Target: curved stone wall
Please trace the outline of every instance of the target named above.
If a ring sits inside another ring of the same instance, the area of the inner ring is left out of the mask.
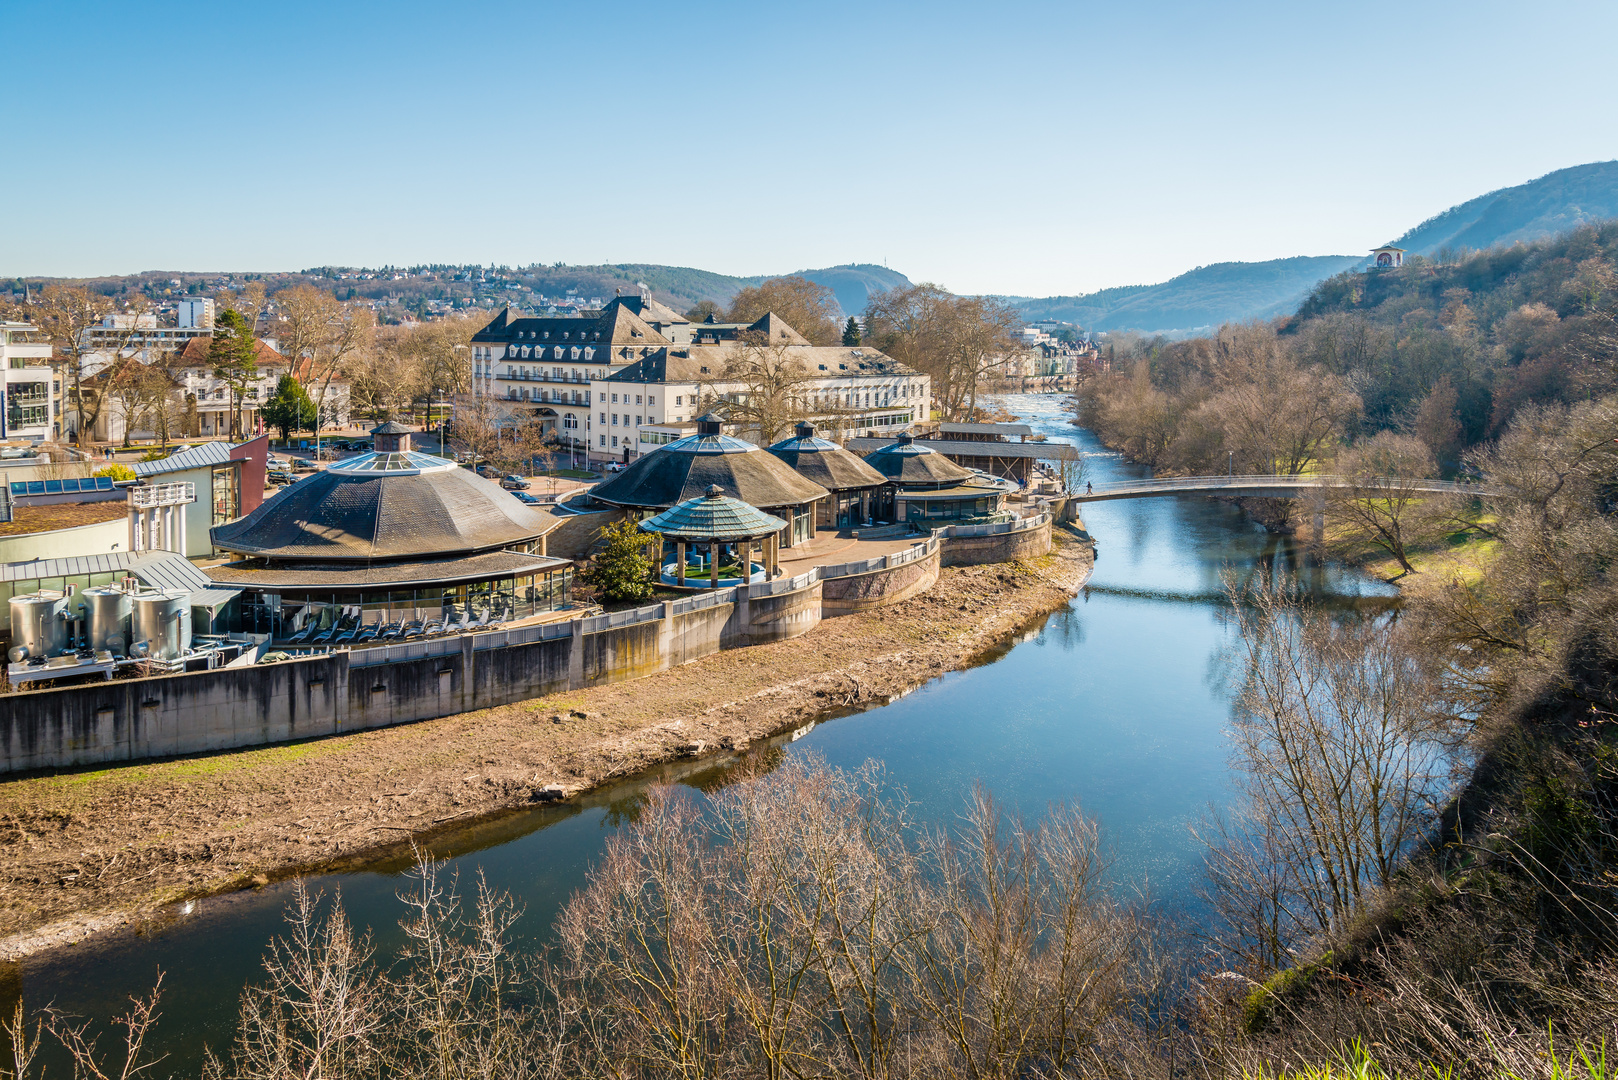
[[[850,575],[824,579],[822,583],[822,610],[824,617],[840,616],[896,604],[928,589],[937,581],[940,569],[942,547],[926,556],[896,566]]]
[[[962,566],[1001,562],[1040,557],[1050,552],[1052,541],[1052,521],[1048,514],[1040,524],[1014,531],[984,535],[944,536],[942,540],[943,567]]]

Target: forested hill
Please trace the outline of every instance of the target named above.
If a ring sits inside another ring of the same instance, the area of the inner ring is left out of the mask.
[[[1361,256],[1302,256],[1254,263],[1230,262],[1200,267],[1158,285],[1118,287],[1080,296],[1039,298],[1007,297],[1030,321],[1049,318],[1075,323],[1087,330],[1143,329],[1158,332],[1199,329],[1233,321],[1289,314],[1318,282],[1362,262]]]
[[[1512,416],[1525,404],[1569,402],[1618,388],[1611,358],[1618,350],[1618,220],[1585,225],[1553,239],[1493,248],[1443,261],[1418,258],[1401,269],[1346,272],[1320,284],[1282,331],[1293,343],[1298,361],[1352,377],[1373,428],[1405,423],[1442,380],[1453,395],[1463,445],[1497,435]]]
[[[1524,184],[1494,191],[1454,207],[1418,225],[1394,242],[1399,246],[1421,255],[1432,255],[1445,248],[1477,250],[1546,238],[1568,231],[1585,222],[1618,218],[1618,161],[1606,161],[1558,170]]]

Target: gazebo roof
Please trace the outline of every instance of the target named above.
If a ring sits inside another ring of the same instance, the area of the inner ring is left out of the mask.
[[[972,478],[976,474],[928,447],[916,443],[909,434],[899,436],[895,442],[874,451],[865,458],[866,463],[886,478],[899,483],[958,483]]]
[[[388,421],[370,430],[370,435],[385,434],[411,434],[416,433],[414,429],[394,421]]]
[[[826,489],[802,476],[778,458],[745,441],[720,434],[720,419],[710,414],[698,419],[698,434],[672,442],[638,458],[623,471],[591,488],[590,497],[614,505],[648,508],[671,508],[718,485],[725,494],[756,507],[798,506],[826,497]]]
[[[718,485],[712,485],[704,496],[688,500],[640,523],[641,529],[675,540],[690,542],[728,542],[760,538],[778,532],[787,526],[787,522],[763,512],[743,501],[726,496]]]
[[[887,478],[873,468],[857,455],[829,440],[817,437],[815,427],[807,422],[796,425],[794,437],[771,445],[768,451],[794,469],[800,475],[831,491],[859,490],[879,486],[887,482]]]

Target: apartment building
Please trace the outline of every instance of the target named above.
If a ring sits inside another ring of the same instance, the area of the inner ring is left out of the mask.
[[[0,321],[0,368],[4,376],[0,383],[0,441],[23,440],[37,442],[59,438],[61,415],[61,377],[51,366],[52,346],[35,325],[26,322]]]

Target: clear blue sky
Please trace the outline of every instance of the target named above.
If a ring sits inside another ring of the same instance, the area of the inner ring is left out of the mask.
[[[1610,51],[1618,35],[1618,5],[1606,3],[1028,3],[434,3],[89,3],[0,0],[7,47],[0,274],[82,275],[156,269],[293,269],[326,264],[662,262],[740,274],[775,273],[847,262],[877,262],[960,291],[1044,295],[1161,280],[1202,263],[1364,251],[1456,202],[1569,165],[1618,156]]]

